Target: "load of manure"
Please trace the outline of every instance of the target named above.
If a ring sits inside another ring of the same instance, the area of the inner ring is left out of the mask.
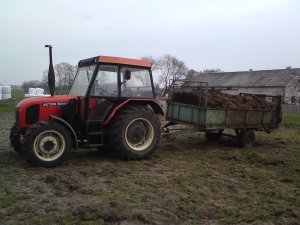
[[[232,95],[224,93],[217,92],[207,93],[207,108],[221,108],[233,110],[255,110],[255,109],[271,111],[275,111],[277,104],[272,102],[268,102],[265,100],[254,95]],[[199,93],[187,92],[176,92],[172,94],[171,99],[175,102],[200,106],[205,107],[205,94],[200,95]]]

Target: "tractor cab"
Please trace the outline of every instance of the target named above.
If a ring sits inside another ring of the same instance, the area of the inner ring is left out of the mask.
[[[151,69],[151,65],[148,61],[140,60],[131,60],[123,58],[99,56],[101,57],[80,61],[78,65],[79,67],[77,73],[70,91],[70,95],[81,96],[87,96],[85,95],[100,97],[112,98],[116,97],[129,98],[154,98],[154,93]],[[98,64],[94,62],[98,60]]]

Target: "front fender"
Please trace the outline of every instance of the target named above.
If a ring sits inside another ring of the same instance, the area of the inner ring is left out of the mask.
[[[61,118],[56,116],[50,115],[52,116],[49,116],[51,120],[55,121],[61,124],[67,128],[71,133],[74,141],[73,143],[73,147],[74,149],[78,149],[78,141],[76,133],[73,128],[68,122]]]
[[[156,114],[159,114],[164,115],[164,113],[161,107],[157,101],[153,99],[127,99],[127,100],[116,106],[112,111],[107,118],[104,123],[106,125],[110,122],[118,111],[124,107],[125,107],[130,104],[130,105],[134,104],[143,105],[145,106],[150,105],[153,110]]]

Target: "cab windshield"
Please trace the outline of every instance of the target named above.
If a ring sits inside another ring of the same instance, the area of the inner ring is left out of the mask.
[[[78,96],[85,96],[87,90],[90,82],[92,78],[93,73],[95,69],[96,65],[88,65],[90,66],[79,67],[79,68],[75,77],[74,81],[70,90],[69,95]]]

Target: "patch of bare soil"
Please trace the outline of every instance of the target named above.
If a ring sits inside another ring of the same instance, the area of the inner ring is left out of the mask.
[[[12,113],[0,113],[0,128],[1,126],[0,133],[0,143],[1,149],[0,147],[0,152],[2,151],[6,151],[11,150],[11,148],[9,140],[9,135],[10,129],[12,126],[14,122],[14,114]]]
[[[270,111],[271,110],[276,110],[276,104],[271,102],[266,101],[253,95],[248,95],[244,96],[240,95],[232,95],[224,93],[219,93],[216,92],[212,93],[207,93],[207,106],[210,108],[220,108],[236,110],[245,110],[262,109]],[[195,93],[189,92],[175,92],[172,96],[173,101],[187,104],[205,106],[205,99],[204,95],[200,95]]]

